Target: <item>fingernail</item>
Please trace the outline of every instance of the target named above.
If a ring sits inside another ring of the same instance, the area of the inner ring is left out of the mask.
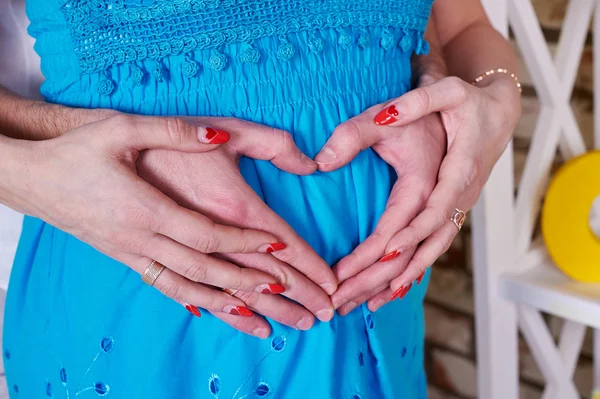
[[[263,339],[267,338],[269,335],[268,329],[260,327],[253,330],[252,334]]]
[[[270,253],[282,250],[286,248],[288,246],[285,244],[281,243],[277,242],[279,243],[274,243],[266,244],[258,248],[258,252],[265,253]]]
[[[387,125],[397,121],[399,114],[395,106],[396,105],[390,105],[381,111],[376,115],[374,119],[374,123],[378,125]]]
[[[380,299],[376,301],[375,301],[373,305],[372,304],[371,312],[375,312],[376,311],[382,306],[386,303],[385,299]]]
[[[392,301],[398,298],[402,299],[408,292],[412,286],[412,283],[410,283],[410,284],[402,286],[395,292],[394,293],[391,298]]]
[[[222,130],[215,129],[210,127],[205,127],[205,134],[200,137],[199,140],[204,143],[211,144],[222,144],[228,142],[230,139],[230,134]]]
[[[302,154],[301,159],[302,162],[307,166],[311,168],[314,168],[316,162],[304,154]]]
[[[320,321],[325,322],[326,322],[332,319],[334,314],[334,310],[331,308],[326,308],[328,309],[323,309],[316,312],[315,315]]]
[[[311,328],[313,323],[313,321],[311,317],[305,316],[300,319],[296,325],[296,328],[300,330],[307,330]]]
[[[185,303],[187,304],[184,304],[186,310],[187,310],[192,314],[197,317],[201,317],[201,313],[198,308],[192,305]]]
[[[241,306],[238,306],[228,305],[223,308],[223,312],[226,313],[233,315],[245,317],[251,317],[253,316],[253,312],[249,309],[245,307]]]
[[[356,303],[351,301],[352,302],[348,302],[345,306],[345,311],[347,314],[349,313],[357,307],[357,305]]]
[[[333,295],[335,293],[336,289],[335,285],[334,285],[330,283],[324,283],[319,286],[329,295]]]
[[[332,149],[328,147],[324,147],[315,158],[315,162],[319,165],[327,165],[333,163],[337,157],[337,155]]]
[[[416,279],[417,285],[418,283],[419,285],[422,280],[425,274],[425,272],[423,272],[417,279],[417,281]]]
[[[256,287],[255,292],[258,292],[262,294],[280,294],[284,292],[285,292],[285,288],[283,285],[279,284],[263,284]]]
[[[380,258],[379,262],[386,262],[390,261],[394,259],[402,253],[400,251],[395,250]]]

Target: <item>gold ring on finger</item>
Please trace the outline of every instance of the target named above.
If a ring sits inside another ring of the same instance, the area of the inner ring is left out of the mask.
[[[149,267],[145,271],[142,276],[142,281],[151,286],[153,286],[156,281],[160,275],[166,267],[160,263],[154,260],[153,259]]]
[[[458,229],[460,231],[466,219],[466,213],[460,209],[456,208],[451,218],[450,219]]]

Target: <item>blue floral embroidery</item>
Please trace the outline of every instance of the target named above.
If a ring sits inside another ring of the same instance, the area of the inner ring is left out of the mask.
[[[343,49],[348,49],[351,47],[352,43],[352,36],[345,32],[343,32],[339,37],[338,42]]]
[[[387,50],[391,49],[394,45],[394,37],[387,29],[383,31],[380,43],[382,47],[386,50]]]
[[[259,61],[260,57],[260,52],[256,49],[255,48],[250,46],[243,52],[242,56],[242,60],[247,63],[255,64]]]
[[[308,42],[308,46],[311,51],[314,52],[320,52],[323,50],[324,46],[324,42],[322,38],[316,36],[315,32],[311,32]]]
[[[362,32],[359,37],[358,42],[359,46],[363,48],[367,48],[370,44],[371,40],[369,36],[366,32]]]
[[[186,58],[182,68],[183,73],[186,77],[191,78],[195,77],[197,75],[199,68],[198,63],[191,59],[187,57]]]
[[[286,39],[282,38],[281,40],[282,42],[279,46],[277,52],[277,58],[281,60],[282,61],[287,61],[292,58],[295,52],[294,48]]]
[[[221,53],[217,51],[215,54],[211,55],[210,59],[209,60],[209,65],[213,70],[220,71],[225,68],[226,64],[227,64],[227,60],[226,56]]]

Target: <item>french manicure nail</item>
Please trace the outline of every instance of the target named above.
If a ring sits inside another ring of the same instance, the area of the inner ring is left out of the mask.
[[[222,130],[216,129],[209,127],[205,127],[205,134],[201,136],[199,140],[204,143],[209,144],[222,144],[228,142],[230,139],[230,134]]]
[[[263,284],[256,287],[255,292],[258,292],[262,294],[280,294],[286,291],[284,286],[280,284]]]
[[[263,339],[267,338],[269,335],[268,329],[260,327],[253,330],[252,334]]]
[[[296,325],[296,328],[300,330],[307,330],[311,328],[313,323],[313,321],[311,317],[305,316],[300,319]]]
[[[416,283],[419,284],[420,284],[425,274],[425,272],[424,272],[417,278]]]
[[[265,253],[271,253],[285,249],[287,246],[286,244],[277,242],[278,243],[274,243],[266,244],[258,248],[258,252]]]
[[[247,317],[251,317],[253,316],[253,312],[249,309],[245,307],[241,306],[238,306],[228,305],[223,308],[223,312],[226,313],[237,316]]]
[[[400,251],[395,250],[380,258],[379,262],[387,262],[392,260],[399,256],[401,253]]]
[[[333,319],[334,311],[332,308],[322,309],[316,312],[315,315],[320,321],[325,322],[329,321],[332,317]]]
[[[327,165],[332,163],[336,160],[337,156],[337,155],[332,149],[328,147],[324,147],[318,155],[316,156],[314,161],[319,165]]]
[[[201,313],[198,308],[192,305],[185,303],[184,305],[186,310],[192,314],[197,317],[201,317]]]
[[[381,111],[376,115],[374,119],[374,123],[378,125],[388,125],[392,123],[397,121],[399,114],[395,106],[396,105],[390,105]]]

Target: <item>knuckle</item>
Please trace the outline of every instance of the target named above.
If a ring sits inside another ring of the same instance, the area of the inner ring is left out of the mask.
[[[168,281],[161,284],[155,284],[155,288],[156,286],[162,294],[178,302],[184,302],[181,286],[173,281]],[[160,276],[159,279],[160,281]]]
[[[138,254],[142,252],[143,248],[143,244],[134,235],[123,232],[118,233],[114,233],[109,236],[108,241],[112,246],[120,251],[127,253],[134,254]]]
[[[177,146],[181,145],[184,139],[187,129],[187,125],[182,119],[178,118],[162,118],[162,124],[170,142],[174,145]]]
[[[277,149],[278,149],[277,154],[272,154],[275,156],[288,151],[295,146],[295,144],[290,133],[284,130],[276,128],[270,128],[272,137],[276,140],[278,140],[278,144]]]
[[[454,96],[461,102],[467,99],[469,93],[467,84],[461,78],[454,76],[446,78]]]
[[[195,241],[193,247],[197,250],[203,253],[213,253],[218,252],[220,245],[220,241],[215,235],[210,232],[203,232],[195,236]]]
[[[444,225],[450,216],[446,214],[443,210],[433,206],[427,206],[425,210],[426,211],[431,214],[432,219],[434,227],[436,229]],[[424,236],[423,239],[425,238]]]
[[[361,136],[361,130],[359,125],[356,121],[351,119],[340,125],[337,129],[337,134],[341,137],[343,141],[349,143],[358,142]]]
[[[206,281],[207,277],[207,270],[206,265],[197,263],[193,263],[184,268],[182,276],[190,280],[196,282],[202,282]]]
[[[427,112],[431,109],[432,103],[432,99],[429,90],[423,89],[418,89],[414,91],[415,95],[415,96],[414,100],[419,108],[426,112]]]
[[[224,216],[229,220],[242,221],[248,221],[251,212],[247,203],[238,199],[239,198],[246,198],[245,194],[241,193],[237,196],[238,192],[232,194],[222,198],[220,196],[218,199],[218,206]]]
[[[257,303],[259,299],[259,294],[253,292],[243,291],[238,291],[238,293],[236,293],[236,297],[241,300],[247,305],[250,307],[254,307]]]

